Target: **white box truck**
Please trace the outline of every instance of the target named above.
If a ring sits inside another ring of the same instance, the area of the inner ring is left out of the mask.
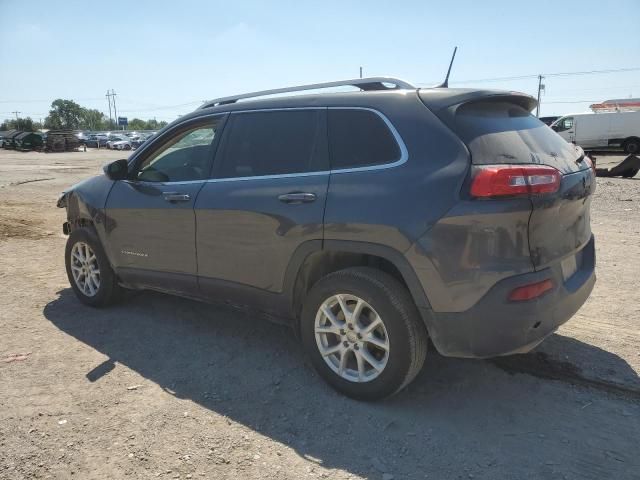
[[[640,111],[631,111],[629,112],[597,113],[587,113],[566,115],[561,117],[552,124],[551,128],[567,141],[575,144],[586,150],[590,150],[602,148],[621,148],[628,154],[640,154]]]

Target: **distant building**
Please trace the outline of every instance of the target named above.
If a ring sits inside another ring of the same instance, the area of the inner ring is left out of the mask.
[[[627,98],[625,99],[617,99],[607,100],[603,102],[590,105],[591,110],[595,113],[607,112],[624,111],[640,111],[640,98]]]

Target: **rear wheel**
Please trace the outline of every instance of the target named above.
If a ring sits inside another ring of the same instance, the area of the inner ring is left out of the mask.
[[[353,398],[364,400],[377,400],[394,394],[410,383],[420,370],[424,362],[427,346],[427,334],[411,297],[407,291],[397,280],[383,272],[367,267],[359,267],[338,271],[323,278],[311,289],[305,301],[301,321],[301,334],[304,347],[317,371],[335,389]]]
[[[623,146],[624,150],[624,152],[630,155],[635,155],[639,153],[640,153],[640,139],[636,138],[630,138],[625,141]]]
[[[88,305],[96,307],[106,306],[117,301],[120,291],[116,276],[109,263],[102,247],[94,231],[87,228],[80,228],[71,232],[66,244],[65,255],[66,270],[70,284],[79,300]]]

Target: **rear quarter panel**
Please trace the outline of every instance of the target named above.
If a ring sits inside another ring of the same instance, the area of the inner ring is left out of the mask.
[[[403,92],[392,98],[388,95],[375,105],[366,104],[352,105],[373,108],[386,116],[396,129],[407,149],[408,157],[404,164],[388,168],[342,172],[334,171],[331,176],[325,214],[325,239],[367,242],[385,245],[401,252],[407,251],[416,239],[427,230],[457,202],[460,187],[469,166],[469,158],[466,149],[456,136],[434,116],[418,98],[415,92]]]
[[[386,116],[396,129],[407,149],[408,157],[405,163],[395,167],[346,172],[332,171],[326,205],[324,238],[330,246],[333,240],[360,242],[387,247],[405,256],[418,276],[430,303],[436,301],[431,285],[438,274],[438,269],[434,264],[434,256],[440,253],[434,243],[426,241],[417,249],[414,243],[421,238],[426,239],[425,233],[431,230],[460,200],[460,190],[470,165],[469,153],[463,143],[420,101],[415,92],[403,92],[395,98],[388,95],[375,105],[351,105],[373,108]]]

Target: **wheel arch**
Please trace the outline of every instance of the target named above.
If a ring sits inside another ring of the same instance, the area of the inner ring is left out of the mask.
[[[330,240],[322,242],[318,240],[305,243],[298,248],[289,264],[285,277],[285,289],[290,299],[290,310],[292,318],[298,318],[300,313],[305,296],[318,280],[331,273],[341,269],[359,266],[368,266],[376,268],[391,275],[407,288],[416,305],[421,308],[431,308],[425,293],[412,267],[402,253],[385,245],[365,242]]]
[[[633,135],[632,136],[626,137],[622,142],[622,146],[625,152],[626,152],[628,143],[633,142],[640,144],[640,137]]]
[[[109,262],[112,264],[112,256],[108,245],[106,241],[106,233],[109,229],[109,219],[105,210],[107,198],[115,182],[109,179],[105,175],[101,175],[86,180],[75,186],[66,192],[66,207],[67,219],[69,231],[72,231],[77,228],[90,228],[95,232],[104,249]]]

